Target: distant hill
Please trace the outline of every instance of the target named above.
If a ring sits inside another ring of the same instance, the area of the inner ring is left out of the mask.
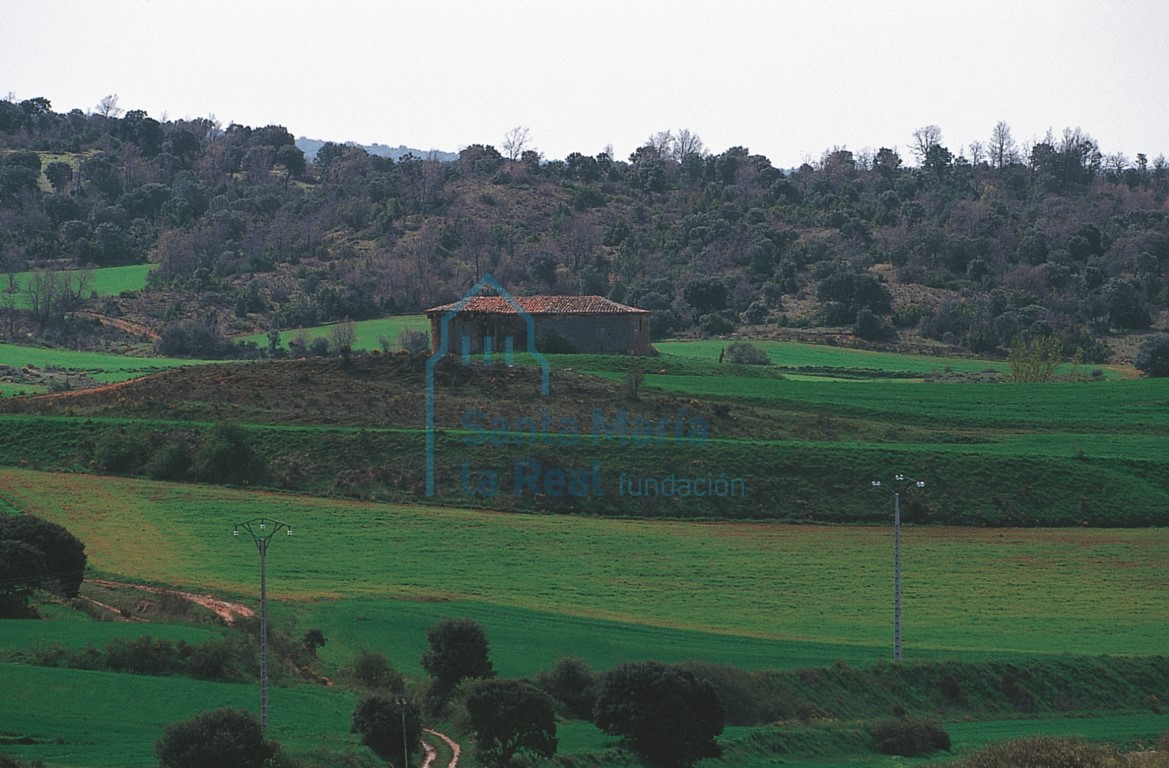
[[[911,166],[893,148],[857,154],[839,148],[791,172],[740,146],[715,154],[668,134],[621,159],[605,153],[542,161],[532,150],[512,161],[492,145],[469,144],[456,155],[376,145],[364,148],[301,138],[280,125],[219,127],[203,119],[158,122],[133,109],[121,118],[53,113],[44,99],[0,106],[0,339],[94,347],[114,324],[97,325],[105,317],[151,329],[169,355],[234,353],[216,338],[411,313],[456,300],[487,271],[515,294],[599,295],[650,311],[653,338],[806,335],[855,343],[1003,357],[1018,342],[1053,335],[1064,358],[1091,363],[1132,359],[1144,338],[1169,326],[1169,159],[1102,154],[1094,139],[1077,129],[1021,149],[1003,127],[993,156],[964,157],[937,143],[915,149]],[[145,290],[94,296],[94,286],[34,274],[42,268],[110,267],[153,263]]]
[[[397,148],[378,143],[370,145],[363,145],[350,142],[335,142],[359,147],[372,155],[391,158],[396,161],[407,154],[411,154],[419,158],[431,158],[443,162],[452,162],[458,159],[457,153],[447,152],[436,150],[422,150],[399,145]],[[303,152],[307,160],[311,162],[315,160],[317,151],[328,142],[324,140],[312,139],[301,136],[296,139],[295,146]]]

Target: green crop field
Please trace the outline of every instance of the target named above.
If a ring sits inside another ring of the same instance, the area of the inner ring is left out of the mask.
[[[261,515],[291,522],[295,534],[280,541],[279,591],[287,599],[371,598],[412,601],[457,600],[558,615],[742,637],[832,644],[848,662],[850,646],[865,661],[889,642],[890,536],[887,528],[583,519],[371,504],[145,481],[0,470],[0,493],[10,506],[63,523],[87,542],[92,567],[100,573],[249,595],[255,579],[255,551],[227,536],[233,522]],[[928,527],[908,529],[903,536],[907,644],[919,658],[958,653],[1157,653],[1163,651],[1164,582],[1169,571],[1169,532],[1164,529],[1114,530],[965,529]],[[131,545],[149,539],[150,547]]]
[[[684,510],[625,501],[617,514],[583,503],[574,516],[510,512],[506,498],[492,510],[441,506],[468,502],[448,494],[430,505],[377,503],[333,496],[350,468],[414,472],[422,452],[416,407],[385,412],[401,421],[329,420],[324,409],[338,390],[372,409],[402,392],[422,391],[405,367],[399,377],[291,361],[298,385],[281,390],[278,411],[261,396],[264,380],[234,383],[252,364],[215,372],[216,392],[157,385],[158,405],[124,413],[108,402],[88,412],[77,397],[49,416],[17,411],[0,418],[0,464],[69,469],[76,474],[0,468],[0,511],[30,512],[64,524],[86,542],[93,576],[215,593],[255,605],[259,563],[253,542],[231,537],[232,524],[263,515],[292,523],[268,551],[272,627],[293,637],[319,627],[330,640],[318,655],[323,673],[336,676],[363,648],[383,652],[402,672],[420,681],[426,628],[445,617],[471,617],[488,629],[496,670],[505,677],[532,675],[571,655],[602,671],[627,660],[708,661],[754,671],[878,667],[890,657],[892,538],[887,522],[893,501],[867,481],[904,468],[930,481],[919,505],[906,504],[907,521],[964,519],[971,527],[907,524],[901,532],[905,658],[911,663],[1025,665],[1039,660],[1163,655],[1165,615],[1169,615],[1169,484],[1162,442],[1169,431],[1169,380],[1129,380],[1110,372],[1099,381],[1037,385],[930,381],[941,370],[976,373],[1002,365],[976,360],[898,356],[761,341],[777,364],[766,368],[719,364],[722,342],[668,342],[656,358],[549,355],[564,402],[588,411],[592,398],[617,408],[618,386],[587,384],[589,374],[623,382],[631,369],[647,373],[638,403],[657,418],[686,402],[714,416],[710,442],[700,445],[465,446],[466,430],[445,430],[438,469],[449,480],[463,455],[505,463],[528,453],[572,466],[595,454],[630,473],[714,469],[751,477],[752,517],[780,516],[789,522],[687,520]],[[92,622],[61,607],[45,606],[45,621],[6,622],[0,644],[0,687],[20,693],[0,704],[0,750],[65,766],[154,765],[151,747],[163,725],[222,703],[255,709],[255,685],[227,685],[25,666],[29,649],[58,643],[73,648],[141,634],[192,641],[225,631],[216,627]],[[256,454],[275,468],[292,458],[321,472],[309,495],[97,476],[82,447],[140,420],[152,429],[200,430],[225,413],[246,425]],[[296,684],[276,689],[272,705],[283,709],[272,735],[297,754],[330,765],[357,751],[356,765],[374,764],[347,729],[355,693]],[[1151,740],[1169,724],[1163,715],[1136,712],[1127,704],[1089,719],[1055,718],[1058,708],[1043,709],[1037,719],[950,723],[957,755],[993,739],[1036,733],[1072,733],[1129,744]],[[864,753],[862,724],[795,724],[783,764],[811,767],[922,765]],[[98,356],[0,346],[0,363],[82,368],[104,382],[192,362]],[[723,738],[728,754],[704,767],[776,765],[771,729],[733,728]],[[615,741],[575,721],[563,730],[563,754],[620,768],[625,757],[597,757]],[[360,349],[426,322],[416,316],[358,323]],[[1154,527],[1002,528],[987,524],[1014,519],[1017,508],[1034,514],[1018,521]],[[469,380],[447,405],[497,397],[493,382]],[[881,521],[876,525],[791,524],[808,519]],[[121,711],[92,713],[89,694],[115,702]],[[4,743],[17,735],[36,744]],[[229,389],[242,395],[215,403]]]
[[[84,298],[89,298],[91,293],[99,297],[108,296],[115,296],[125,291],[135,291],[143,289],[146,285],[147,275],[154,266],[151,264],[138,264],[87,270],[92,279],[86,287]],[[25,291],[34,276],[32,272],[16,272],[13,279],[18,287],[17,308],[28,308],[28,300]],[[4,286],[8,285],[8,277],[4,276]]]
[[[38,368],[54,368],[84,372],[97,381],[104,383],[112,383],[140,377],[163,370],[203,362],[186,359],[130,356],[104,353],[54,349],[0,343],[0,364],[16,368],[31,366]],[[29,388],[10,385],[9,390],[32,392]]]
[[[88,768],[147,768],[159,765],[152,748],[166,724],[189,718],[199,712],[225,707],[255,710],[259,697],[255,686],[180,679],[0,664],[0,680],[4,693],[0,707],[0,753],[8,752],[42,760],[52,766],[84,766]],[[275,714],[269,734],[288,749],[303,754],[337,754],[359,750],[358,738],[349,733],[350,718],[356,698],[352,693],[316,686],[301,686],[271,689],[270,711]],[[8,744],[3,736],[16,733],[33,744]]]
[[[64,523],[86,542],[94,575],[204,590],[254,601],[258,566],[254,544],[231,537],[232,524],[261,515],[291,522],[294,534],[274,540],[268,559],[273,624],[294,634],[319,626],[331,640],[319,655],[329,669],[341,668],[361,647],[381,651],[408,675],[419,676],[426,627],[453,615],[471,618],[486,626],[498,672],[505,676],[531,675],[569,654],[600,670],[631,659],[702,659],[753,669],[824,667],[840,662],[869,665],[889,656],[890,536],[887,528],[591,519],[364,503],[149,481],[1,470],[0,505]],[[1153,654],[1162,652],[1169,572],[1169,530],[1031,530],[928,527],[903,530],[906,659],[912,660],[1057,658],[1070,654]],[[0,731],[36,741],[3,749],[63,766],[151,765],[150,746],[164,724],[216,706],[255,707],[255,687],[2,664],[0,674],[9,695],[0,706]],[[325,759],[357,747],[347,727],[354,693],[299,685],[273,691],[274,736],[291,750]],[[73,647],[141,634],[195,640],[216,630],[204,628],[92,623],[55,608],[45,621],[8,622],[0,654],[63,640]],[[1149,739],[1165,727],[1165,716],[1131,715],[1094,720],[1049,720],[953,725],[956,749],[963,752],[990,739],[1030,733],[1074,733],[1115,740]],[[725,765],[768,765],[766,754],[738,742],[753,729],[729,729]],[[613,741],[581,723],[566,729],[566,755],[607,748]],[[893,766],[889,758],[827,755],[790,764]]]
[[[414,315],[392,316],[381,318],[354,322],[356,337],[353,346],[354,350],[376,350],[381,348],[381,339],[387,339],[391,345],[391,350],[398,348],[399,337],[403,330],[429,331],[429,323],[424,315]],[[305,335],[309,340],[319,337],[328,339],[333,324],[328,324],[309,328],[285,330],[280,333],[280,344],[284,347],[299,334]],[[249,341],[266,348],[268,342],[267,334],[254,334],[237,338],[236,341]]]

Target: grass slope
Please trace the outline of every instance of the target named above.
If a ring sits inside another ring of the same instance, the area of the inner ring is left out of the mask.
[[[126,291],[136,291],[145,288],[148,274],[153,267],[152,263],[100,268],[88,270],[92,277],[85,293],[85,298],[89,298],[90,293],[99,297],[114,296]],[[17,301],[17,307],[24,309],[30,308],[26,291],[35,274],[31,272],[21,272],[14,275],[14,279],[20,290]],[[7,285],[7,276],[4,283]]]
[[[381,339],[388,339],[392,349],[399,349],[399,336],[405,330],[429,332],[429,322],[424,314],[395,316],[353,322],[356,334],[353,346],[353,350],[381,350]],[[309,340],[319,337],[328,339],[334,323],[306,328],[285,330],[280,333],[280,346],[286,348],[289,342],[299,335],[304,335]],[[251,341],[265,349],[268,344],[267,334],[253,334],[239,337],[236,341]]]
[[[8,344],[0,344],[0,364],[16,368],[30,366],[41,368],[53,367],[83,372],[95,380],[104,383],[125,381],[169,369],[198,364],[202,362],[185,359],[154,357],[137,357],[95,352],[87,352]]]
[[[87,543],[91,565],[97,572],[245,595],[255,592],[255,549],[229,539],[232,523],[264,515],[288,521],[296,533],[274,544],[270,589],[284,599],[452,600],[557,615],[742,637],[838,644],[845,661],[852,646],[862,661],[889,642],[890,537],[887,528],[581,519],[363,503],[121,479],[0,470],[0,496],[11,507],[63,523]],[[904,530],[905,639],[910,659],[955,652],[1098,653],[1147,654],[1163,651],[1164,581],[1169,573],[1169,530],[1043,530],[924,527]]]

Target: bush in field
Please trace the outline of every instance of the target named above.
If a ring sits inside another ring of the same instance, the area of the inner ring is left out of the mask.
[[[883,341],[892,339],[897,335],[893,326],[889,321],[866,307],[857,312],[853,330],[854,335],[862,339],[870,341]]]
[[[1142,343],[1134,360],[1134,366],[1150,377],[1169,377],[1169,334],[1153,337]]]
[[[688,768],[701,758],[718,756],[721,750],[715,739],[723,731],[724,713],[715,688],[686,669],[650,661],[623,664],[604,675],[595,706],[595,724],[605,733],[622,736],[629,747],[651,761],[666,766]]]
[[[214,483],[238,483],[252,480],[259,472],[260,463],[253,453],[247,432],[240,426],[229,423],[218,423],[201,437],[191,462],[190,471],[196,481]]]
[[[207,768],[212,765],[218,768],[267,768],[283,762],[280,747],[276,742],[265,740],[258,720],[250,713],[232,709],[220,709],[201,714],[189,720],[167,725],[155,748],[161,768]]]
[[[1008,380],[1015,383],[1042,383],[1050,380],[1059,364],[1062,346],[1058,338],[1048,335],[1034,337],[1026,341],[1017,337],[1012,344],[1007,359],[1009,370]]]
[[[427,635],[430,650],[423,655],[421,662],[423,669],[434,679],[435,693],[440,699],[444,697],[466,678],[492,678],[495,674],[489,656],[489,646],[485,630],[478,623],[468,619],[448,619],[428,628]]]
[[[394,691],[401,691],[404,687],[404,679],[401,673],[393,667],[384,655],[361,648],[350,667],[350,673],[354,681],[367,688]]]
[[[947,764],[953,768],[1017,768],[1022,765],[1028,768],[1101,768],[1115,764],[1113,751],[1106,746],[1088,743],[1076,738],[1039,736],[991,744],[965,759]]]
[[[400,332],[398,340],[400,348],[412,355],[426,355],[430,353],[430,341],[428,332],[411,329],[405,329]]]
[[[557,701],[561,706],[565,715],[574,719],[591,720],[596,698],[596,679],[585,663],[578,659],[565,657],[558,660],[551,671],[538,673],[537,684]]]
[[[365,697],[359,702],[352,716],[351,731],[362,735],[362,742],[382,758],[400,766],[403,755],[403,735],[407,752],[413,752],[417,750],[421,733],[421,717],[418,705],[409,699],[376,694]],[[403,734],[403,714],[405,721],[405,734]]]
[[[771,365],[771,360],[764,350],[750,343],[739,341],[731,344],[725,349],[726,358],[730,363],[749,365]]]
[[[176,431],[166,435],[152,452],[143,470],[148,477],[155,480],[179,480],[184,478],[191,465],[191,458],[193,453],[194,439],[189,433]]]
[[[133,474],[140,473],[149,459],[154,441],[149,432],[138,429],[121,427],[104,431],[95,439],[93,453],[94,462],[99,469],[106,472]]]
[[[30,515],[0,515],[0,615],[21,615],[26,608],[28,595],[36,589],[51,591],[67,598],[76,597],[84,576],[87,560],[85,545],[62,526]]]
[[[936,722],[919,720],[884,722],[871,728],[870,733],[874,740],[877,751],[883,754],[910,757],[922,756],[940,750],[948,750],[951,744],[950,737]]]
[[[555,704],[548,694],[526,681],[508,680],[486,680],[475,685],[465,702],[479,756],[498,768],[506,768],[517,753],[521,752],[543,758],[550,758],[555,754],[557,746]]]

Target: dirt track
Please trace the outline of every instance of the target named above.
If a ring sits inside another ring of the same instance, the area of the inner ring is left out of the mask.
[[[88,583],[111,588],[130,588],[157,594],[169,594],[177,596],[211,610],[228,625],[232,625],[237,617],[251,618],[256,614],[251,608],[244,605],[220,599],[210,595],[192,593],[178,590],[97,579],[90,579]]]

